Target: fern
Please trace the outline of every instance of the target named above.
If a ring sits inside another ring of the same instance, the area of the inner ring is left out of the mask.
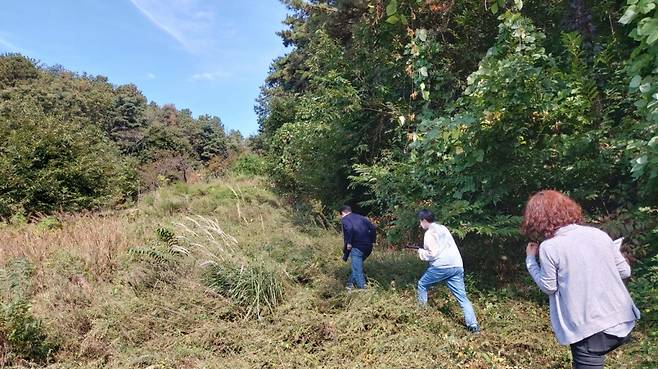
[[[27,360],[40,363],[45,362],[57,347],[49,341],[41,322],[30,313],[30,303],[31,277],[34,271],[32,264],[25,258],[16,258],[9,261],[4,269],[0,269],[0,281],[2,301],[0,305],[0,368],[19,360]]]
[[[158,264],[162,265],[166,264],[170,264],[174,262],[173,255],[170,250],[155,246],[144,246],[146,247],[131,248],[128,250],[128,254],[144,259],[154,261]]]
[[[29,294],[30,286],[31,288],[30,278],[34,270],[34,269],[30,262],[25,258],[16,258],[9,261],[4,269],[0,269],[0,281],[3,287],[0,291],[8,293],[13,297],[25,297]]]
[[[162,227],[156,229],[156,233],[160,241],[166,243],[169,248],[169,252],[173,254],[185,255],[189,255],[189,251],[185,248],[180,245],[179,239],[171,229]]]
[[[164,227],[158,227],[155,232],[161,242],[162,241],[168,244],[177,243],[176,240],[174,232],[168,228]]]

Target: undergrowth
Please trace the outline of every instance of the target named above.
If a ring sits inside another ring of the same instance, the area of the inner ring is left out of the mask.
[[[524,270],[521,245],[497,243],[480,239],[459,241],[465,262],[467,289],[483,329],[480,335],[470,335],[464,327],[462,313],[448,290],[440,287],[432,290],[428,309],[416,305],[415,284],[425,266],[414,253],[378,246],[365,263],[370,288],[348,294],[345,287],[349,266],[341,260],[341,235],[330,226],[334,220],[309,217],[308,213],[298,214],[272,193],[263,179],[244,178],[167,187],[141,201],[138,207],[118,213],[59,217],[61,227],[40,227],[30,224],[0,229],[4,244],[0,245],[0,290],[3,302],[0,317],[0,367],[99,368],[443,368],[543,368],[566,369],[570,367],[570,350],[557,344],[550,328],[546,298],[535,289]],[[653,313],[655,305],[655,260],[645,259],[629,286],[645,316],[636,329],[634,341],[610,354],[606,365],[616,368],[654,368],[657,343]]]

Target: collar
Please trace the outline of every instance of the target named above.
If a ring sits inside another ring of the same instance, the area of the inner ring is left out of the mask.
[[[579,225],[574,223],[574,224],[567,225],[560,228],[555,232],[554,236],[562,235],[572,230],[573,230],[580,226]]]

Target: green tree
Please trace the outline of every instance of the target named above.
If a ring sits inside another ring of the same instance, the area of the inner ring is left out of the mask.
[[[113,101],[111,110],[112,116],[108,121],[109,125],[105,127],[106,133],[120,148],[125,153],[132,153],[137,149],[137,145],[143,138],[144,134],[143,129],[146,123],[145,116],[145,112],[147,100],[134,84],[118,86],[115,90],[115,96]]]
[[[627,71],[631,77],[629,87],[637,97],[636,105],[644,118],[637,128],[637,135],[629,143],[629,147],[636,155],[633,161],[632,171],[634,178],[640,181],[642,185],[642,191],[646,198],[654,204],[658,204],[658,74],[655,67],[658,60],[658,12],[656,8],[656,2],[652,0],[627,0],[628,6],[620,20],[621,23],[632,25],[632,30],[628,36],[638,42],[628,61]]]
[[[0,216],[8,216],[17,212],[31,214],[39,212],[47,213],[60,210],[72,211],[116,204],[129,200],[136,192],[136,181],[135,172],[128,162],[122,160],[116,147],[100,134],[99,130],[83,120],[71,120],[53,115],[48,115],[33,101],[6,103],[0,105],[0,188]]]

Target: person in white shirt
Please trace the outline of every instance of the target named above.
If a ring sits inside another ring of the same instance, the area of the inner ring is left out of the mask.
[[[418,300],[421,305],[426,306],[428,299],[428,288],[439,283],[445,283],[458,302],[464,313],[465,323],[470,332],[477,333],[480,329],[473,307],[467,296],[465,288],[463,264],[460,253],[452,236],[446,227],[435,222],[434,215],[428,210],[424,209],[417,213],[421,228],[425,229],[423,248],[418,248],[418,254],[421,260],[427,261],[429,265],[426,271],[419,280],[417,290]]]

